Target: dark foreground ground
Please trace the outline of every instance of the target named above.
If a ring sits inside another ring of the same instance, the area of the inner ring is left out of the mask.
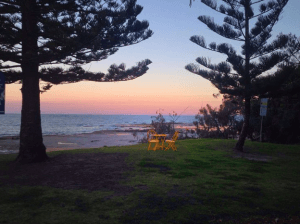
[[[104,190],[112,190],[118,192],[118,194],[125,195],[134,189],[120,185],[119,182],[125,179],[123,173],[132,169],[126,164],[125,159],[129,154],[123,153],[83,153],[81,154],[61,154],[56,156],[50,157],[49,161],[44,163],[22,164],[17,164],[13,162],[9,165],[9,169],[4,171],[0,170],[0,176],[7,176],[9,177],[4,184],[14,185],[39,186],[45,186],[63,189],[78,189],[91,191]]]
[[[168,151],[147,151],[147,144],[139,145],[96,149],[59,152],[53,152],[49,154],[50,160],[44,163],[28,164],[17,164],[7,159],[13,155],[2,155],[1,161],[0,178],[1,199],[0,206],[0,219],[5,223],[145,223],[234,223],[257,224],[300,223],[300,217],[294,212],[300,209],[300,204],[296,200],[299,196],[299,173],[294,171],[299,169],[296,160],[299,154],[296,146],[292,151],[284,146],[252,144],[246,148],[250,151],[242,155],[236,153],[232,154],[225,152],[233,146],[235,141],[203,140],[187,140],[178,142],[178,152]],[[264,150],[258,150],[262,145]]]

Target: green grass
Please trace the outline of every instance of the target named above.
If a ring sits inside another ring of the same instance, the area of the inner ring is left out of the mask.
[[[18,186],[0,187],[0,223],[141,223],[220,223],[234,223],[245,222],[252,217],[258,218],[266,216],[272,218],[298,215],[300,208],[300,145],[280,145],[252,142],[246,142],[245,148],[252,153],[271,156],[272,160],[268,162],[251,161],[243,158],[232,158],[232,149],[235,144],[235,140],[224,140],[202,139],[200,140],[183,140],[176,143],[179,151],[147,151],[147,144],[119,147],[107,147],[96,149],[64,151],[48,153],[52,156],[62,153],[119,152],[129,153],[126,162],[136,168],[126,174],[130,178],[120,183],[136,188],[133,192],[126,196],[115,196],[113,192],[103,192],[99,191],[89,192],[82,190],[65,190],[39,186],[33,187]],[[0,169],[5,169],[8,162],[14,159],[15,155],[0,155]],[[6,177],[1,177],[1,181],[5,181]]]

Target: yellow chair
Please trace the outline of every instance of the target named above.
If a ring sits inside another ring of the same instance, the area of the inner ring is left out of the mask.
[[[165,150],[166,151],[170,149],[170,147],[173,151],[177,151],[177,146],[176,148],[175,143],[178,138],[179,132],[177,131],[176,130],[171,140],[167,140],[164,142],[168,143],[168,145]]]
[[[157,151],[156,150],[159,144],[159,140],[154,137],[154,136],[152,135],[157,134],[154,130],[149,130],[147,133],[147,139],[149,144],[148,147],[148,151],[151,150]],[[152,145],[153,142],[155,144],[153,148],[151,145]]]

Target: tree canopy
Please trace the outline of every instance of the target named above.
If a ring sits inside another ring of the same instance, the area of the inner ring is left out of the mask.
[[[21,117],[20,148],[17,162],[39,162],[47,160],[46,148],[43,143],[40,110],[40,80],[47,81],[47,85],[43,87],[43,91],[50,89],[52,84],[71,83],[85,80],[102,82],[113,81],[123,81],[130,80],[145,74],[151,61],[147,59],[126,70],[125,64],[111,66],[106,74],[99,71],[95,73],[84,70],[81,66],[95,61],[100,61],[117,52],[119,48],[139,43],[152,36],[153,32],[149,28],[148,21],[140,21],[136,18],[142,11],[142,6],[136,4],[136,0],[13,0],[0,0],[0,69],[6,76],[7,83],[12,83],[18,80],[22,81],[22,106]],[[60,65],[67,65],[65,69]]]
[[[22,23],[23,25],[22,16],[27,11],[36,15],[36,26],[32,34],[37,39],[38,45],[36,50],[37,54],[26,61],[35,61],[42,67],[39,71],[41,80],[54,84],[78,82],[84,80],[103,82],[112,81],[120,81],[129,80],[141,76],[146,72],[151,61],[147,59],[136,64],[138,65],[126,70],[125,64],[111,66],[107,74],[100,72],[93,73],[84,71],[80,66],[95,61],[100,61],[117,52],[119,48],[131,45],[136,44],[152,36],[153,32],[148,27],[149,25],[147,21],[140,21],[136,18],[141,12],[143,8],[139,5],[136,5],[136,0],[117,1],[115,0],[81,0],[59,1],[41,0],[33,1],[11,0],[0,0],[0,21],[2,25],[0,28],[0,70],[6,73],[6,83],[12,83],[21,79],[23,74],[20,68],[23,61],[24,61],[22,36],[23,34]],[[66,70],[58,66],[63,64],[70,66]]]
[[[201,47],[208,50],[223,54],[227,56],[227,60],[213,65],[208,57],[199,57],[195,60],[201,65],[193,64],[186,65],[186,69],[209,80],[214,86],[218,88],[221,94],[227,94],[242,97],[245,101],[244,125],[235,149],[242,151],[247,132],[249,126],[250,106],[251,97],[264,94],[268,88],[260,88],[257,86],[266,84],[265,77],[267,72],[289,61],[300,49],[300,44],[299,40],[295,35],[282,33],[271,39],[274,25],[278,22],[283,9],[289,0],[260,0],[256,1],[250,0],[222,0],[223,4],[218,5],[216,1],[212,0],[200,0],[208,7],[224,15],[223,25],[215,24],[213,17],[202,15],[197,18],[208,27],[212,31],[227,39],[234,40],[241,44],[241,48],[240,53],[235,50],[234,47],[227,43],[222,43],[218,44],[214,42],[207,44],[203,36],[192,36],[190,40]]]

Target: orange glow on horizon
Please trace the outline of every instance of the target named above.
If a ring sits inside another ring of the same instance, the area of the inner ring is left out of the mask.
[[[201,106],[209,104],[217,108],[221,103],[221,98],[216,99],[211,95],[218,91],[209,82],[202,84],[203,88],[191,84],[187,86],[181,85],[183,83],[174,83],[167,87],[163,82],[160,84],[151,83],[146,77],[137,79],[132,81],[111,83],[82,82],[78,83],[53,86],[50,90],[45,93],[41,94],[41,113],[46,114],[105,114],[154,115],[160,109],[163,114],[168,114],[174,111],[180,114],[184,111],[183,115],[193,115],[197,114]],[[6,113],[21,113],[21,84],[11,84],[6,86]]]

